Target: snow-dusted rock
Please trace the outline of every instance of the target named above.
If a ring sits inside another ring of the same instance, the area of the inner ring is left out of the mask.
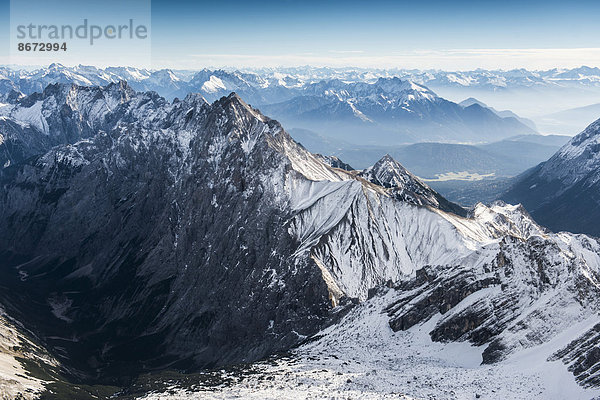
[[[170,103],[154,93],[133,93],[125,85],[113,84],[100,89],[58,85],[7,109],[5,123],[26,126],[50,137],[61,132],[56,123],[65,112],[81,137],[38,156],[3,169],[0,175],[0,265],[10,310],[45,343],[71,371],[94,380],[128,376],[144,371],[168,368],[187,370],[253,361],[291,348],[324,329],[325,339],[359,331],[342,316],[356,303],[360,311],[370,296],[382,333],[392,342],[396,331],[422,328],[425,335],[435,341],[480,345],[483,362],[503,362],[561,337],[576,340],[569,328],[598,318],[600,247],[595,239],[583,235],[553,234],[538,226],[521,207],[504,204],[478,205],[471,216],[457,215],[446,201],[388,156],[363,173],[333,167],[292,140],[279,123],[263,115],[234,93],[210,104],[197,94]],[[595,347],[582,342],[558,357],[573,367],[581,383],[580,364],[572,354],[594,354]],[[380,291],[383,286],[394,288],[384,294]]]
[[[503,197],[506,201],[522,203],[540,223],[556,231],[563,230],[590,234],[600,236],[600,205],[598,199],[598,195],[600,188],[600,119],[591,124],[582,132],[573,138],[547,161],[523,173]]]

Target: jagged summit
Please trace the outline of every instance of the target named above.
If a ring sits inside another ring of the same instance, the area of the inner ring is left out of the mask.
[[[236,92],[231,92],[228,96],[224,96],[215,102],[222,105],[226,107],[228,106],[235,107],[242,107],[250,111],[256,111],[252,107],[245,102]]]
[[[265,121],[269,118],[263,115],[259,110],[255,109],[247,103],[235,92],[232,92],[228,95],[220,98],[212,103],[212,107],[220,107],[224,109],[232,109],[243,110]]]
[[[388,154],[386,154],[372,166],[363,171],[363,175],[369,180],[380,185],[388,188],[395,187],[400,188],[416,184],[418,179],[404,168],[401,164]]]
[[[84,86],[73,83],[52,83],[45,87],[41,93],[34,93],[22,99],[16,104],[25,107],[31,107],[38,101],[42,101],[54,97],[57,104],[65,103],[73,107],[79,106],[75,102],[80,94],[88,93],[93,96],[104,97],[108,100],[113,101],[124,102],[128,101],[135,96],[136,91],[128,85],[127,81],[121,80],[117,82],[112,82],[103,87],[96,87]],[[80,101],[87,101],[84,98]]]
[[[432,189],[403,167],[401,164],[388,154],[387,154],[376,163],[358,174],[365,179],[380,186],[387,188],[391,194],[399,200],[409,202],[418,205],[426,205],[465,216],[467,211],[455,204],[448,201],[442,196]]]
[[[186,103],[202,103],[207,105],[211,104],[199,93],[190,93],[186,95],[186,97],[182,100]],[[182,101],[177,98],[173,100],[175,101]]]
[[[600,170],[600,118],[592,123],[583,131],[574,137],[566,144],[551,158],[544,164],[540,172],[544,176],[546,176],[551,179],[559,179],[570,183],[574,183],[586,177],[589,173],[593,173]]]

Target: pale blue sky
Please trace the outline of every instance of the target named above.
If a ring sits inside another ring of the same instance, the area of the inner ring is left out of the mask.
[[[205,66],[264,66],[312,64],[316,65],[463,69],[478,68],[550,68],[554,66],[600,65],[600,1],[415,1],[242,1],[234,0],[219,2],[153,0],[151,9],[152,25],[151,62],[153,67],[198,68]],[[78,20],[84,17],[80,7],[70,15],[64,1],[47,1],[58,5],[38,12],[49,15],[53,12]],[[119,63],[119,55],[96,54],[80,59],[83,64]],[[3,10],[0,14],[0,26],[8,26],[8,13]],[[8,43],[8,34],[5,28],[0,37],[3,43]],[[103,12],[95,9],[93,15],[100,19]],[[8,10],[8,0],[0,0],[4,9]]]

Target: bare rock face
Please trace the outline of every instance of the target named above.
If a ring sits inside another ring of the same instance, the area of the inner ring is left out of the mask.
[[[16,99],[14,103],[0,108],[0,134],[3,138],[0,142],[0,168],[21,162],[31,157],[43,154],[55,145],[70,144],[93,137],[100,130],[110,130],[112,126],[110,119],[106,118],[115,108],[131,99],[136,94],[124,81],[103,87],[88,87],[54,84],[48,86],[43,92]]]

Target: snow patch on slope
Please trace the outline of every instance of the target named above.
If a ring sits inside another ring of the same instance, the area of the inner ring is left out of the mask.
[[[139,398],[148,400],[201,399],[229,399],[238,398],[261,399],[347,398],[358,399],[426,399],[446,400],[467,399],[560,400],[565,399],[588,400],[598,395],[597,391],[582,388],[575,383],[571,375],[560,362],[547,362],[546,358],[567,341],[571,335],[591,325],[592,321],[585,321],[575,325],[561,336],[546,344],[522,353],[499,364],[481,366],[482,348],[464,343],[433,343],[428,333],[441,317],[439,314],[427,322],[402,332],[393,332],[389,327],[387,315],[380,311],[394,298],[393,289],[381,296],[377,296],[356,307],[341,322],[326,329],[319,334],[316,341],[303,345],[289,357],[256,364],[247,376],[234,375],[225,370],[215,372],[229,382],[211,387],[202,385],[192,388],[174,386],[167,392],[151,393]],[[473,303],[477,295],[462,302]]]
[[[202,86],[201,85],[201,90],[208,93],[215,93],[219,91],[220,90],[226,90],[226,86],[225,85],[221,79],[213,75],[211,75],[208,81],[204,82]]]
[[[36,358],[41,360],[48,365],[58,366],[57,362],[42,352],[40,348],[24,337],[12,323],[6,317],[3,310],[0,308],[0,398],[5,399],[36,399],[43,390],[47,382],[31,377],[17,358],[21,358],[32,359]]]

